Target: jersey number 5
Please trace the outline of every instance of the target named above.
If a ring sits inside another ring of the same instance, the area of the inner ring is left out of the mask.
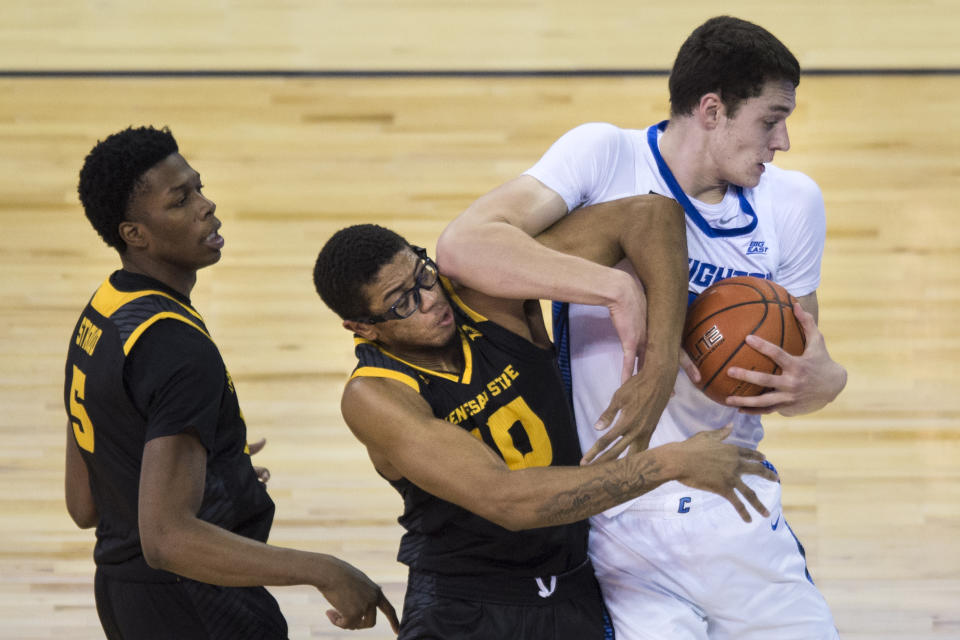
[[[76,441],[81,448],[91,453],[94,451],[94,435],[92,423],[83,404],[85,389],[86,377],[84,372],[74,365],[71,381],[70,397],[69,401],[72,426]]]

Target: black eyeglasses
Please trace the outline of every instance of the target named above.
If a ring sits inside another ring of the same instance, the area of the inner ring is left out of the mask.
[[[420,289],[432,289],[437,283],[439,277],[437,265],[427,255],[426,249],[414,246],[410,246],[419,259],[414,272],[414,286],[402,292],[397,299],[385,313],[364,318],[358,318],[354,321],[366,324],[374,324],[395,319],[403,319],[412,315],[419,309],[421,302]]]

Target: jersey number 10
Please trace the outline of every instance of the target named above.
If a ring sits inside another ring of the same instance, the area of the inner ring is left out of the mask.
[[[544,423],[529,406],[522,397],[517,397],[491,414],[487,422],[491,435],[508,467],[513,470],[534,467],[549,466],[552,461],[552,445]],[[521,425],[529,441],[531,451],[524,453],[517,447],[510,432],[516,423]],[[479,428],[475,428],[470,432],[476,437],[482,439]]]

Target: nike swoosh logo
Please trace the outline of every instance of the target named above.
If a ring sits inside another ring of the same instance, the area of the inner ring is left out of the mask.
[[[777,528],[782,514],[778,514],[778,516],[776,520],[771,525],[771,529],[775,532]]]

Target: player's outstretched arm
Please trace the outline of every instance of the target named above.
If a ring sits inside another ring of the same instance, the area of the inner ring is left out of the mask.
[[[404,477],[425,491],[464,508],[506,528],[516,530],[563,524],[578,521],[645,493],[672,479],[725,496],[747,522],[751,518],[737,491],[756,509],[766,515],[767,511],[743,482],[742,475],[753,474],[775,480],[775,474],[762,464],[764,456],[757,451],[722,443],[730,429],[700,434],[689,440],[635,453],[610,462],[578,467],[540,467],[512,470],[488,446],[462,428],[434,417],[425,399],[404,384],[392,379],[359,377],[348,382],[340,406],[348,426],[366,447],[378,471],[392,481]]]
[[[86,529],[97,525],[99,518],[98,511],[91,492],[87,467],[78,449],[71,422],[68,418],[66,429],[67,434],[66,445],[65,476],[65,496],[68,513],[78,527]]]
[[[273,546],[238,535],[197,518],[204,490],[207,453],[200,440],[189,432],[152,439],[145,444],[139,487],[139,528],[144,556],[150,566],[203,582],[224,586],[263,586],[309,584],[319,589],[334,608],[326,613],[334,625],[349,629],[374,627],[378,608],[386,617],[396,633],[399,626],[394,608],[386,599],[378,586],[359,570],[333,556]]]
[[[847,373],[844,367],[832,360],[827,350],[824,338],[817,326],[818,300],[815,292],[801,298],[794,306],[794,312],[802,327],[806,338],[806,346],[801,356],[792,356],[774,344],[755,336],[747,336],[748,345],[772,359],[782,369],[779,374],[765,374],[736,367],[729,369],[728,373],[731,377],[769,388],[768,392],[752,397],[731,396],[726,401],[728,405],[738,407],[745,413],[758,414],[768,414],[776,411],[786,416],[801,415],[819,410],[835,399],[846,385]]]

